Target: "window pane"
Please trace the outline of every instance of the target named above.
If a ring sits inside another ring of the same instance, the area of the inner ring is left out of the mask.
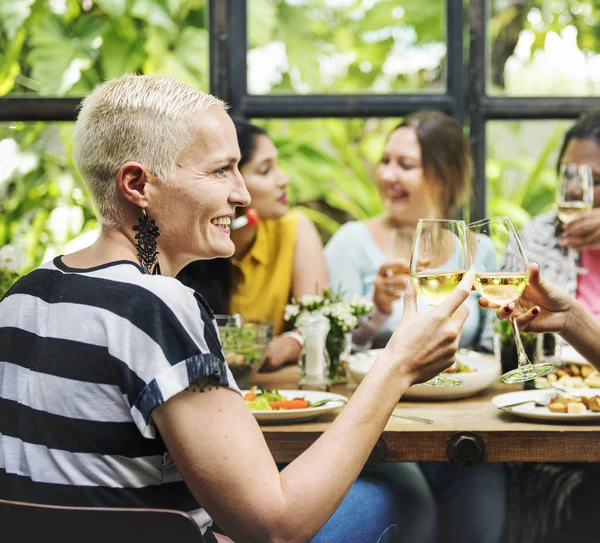
[[[445,2],[437,0],[395,2],[387,0],[248,0],[248,89],[250,94],[289,93],[337,93],[444,92],[446,87],[444,74],[446,63]]]
[[[208,54],[208,34],[206,26],[206,0],[171,0],[167,1],[143,0],[83,0],[79,2],[68,0],[55,0],[33,3],[29,0],[0,0],[0,95],[83,96],[102,81],[127,73],[154,73],[166,75],[191,84],[203,90],[208,90],[209,59]]]
[[[0,247],[8,243],[16,246],[25,255],[27,268],[34,267],[65,249],[68,242],[84,231],[95,229],[96,221],[83,185],[74,167],[71,156],[71,142],[74,123],[18,123],[0,124]]]
[[[489,70],[488,93],[518,96],[600,96],[600,5],[594,0],[535,0],[531,2],[500,0],[490,0],[490,18],[488,24],[488,33],[490,42],[488,64]]]
[[[509,215],[519,229],[534,216],[551,210],[554,203],[557,182],[556,163],[565,132],[574,123],[567,121],[543,120],[545,121],[488,121],[486,134],[487,144],[486,179],[487,214],[490,216]]]

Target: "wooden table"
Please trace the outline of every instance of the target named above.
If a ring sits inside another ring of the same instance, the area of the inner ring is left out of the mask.
[[[520,389],[499,384],[472,399],[432,402],[401,401],[394,413],[411,415],[434,420],[433,424],[419,423],[391,417],[372,455],[372,462],[437,461],[449,461],[448,453],[461,465],[470,465],[479,461],[492,462],[600,462],[600,426],[587,424],[546,424],[526,421],[506,412],[501,412],[491,404],[490,400],[494,395]],[[263,425],[262,429],[268,444],[277,462],[290,462],[314,442],[327,428],[337,414],[333,412],[325,415],[315,421],[282,425]],[[350,397],[353,391],[344,386],[336,386],[331,390]],[[279,386],[283,388],[297,388],[293,386]]]

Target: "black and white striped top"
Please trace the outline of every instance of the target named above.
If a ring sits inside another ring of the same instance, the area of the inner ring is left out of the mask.
[[[174,278],[145,275],[134,262],[121,261],[86,270],[68,268],[59,257],[20,279],[0,302],[0,499],[59,505],[169,508],[190,512],[204,532],[211,521],[184,484],[151,420],[153,409],[204,376],[213,376],[219,384],[240,391],[225,362],[213,314],[201,298]]]

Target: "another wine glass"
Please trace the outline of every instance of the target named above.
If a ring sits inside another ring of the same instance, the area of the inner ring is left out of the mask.
[[[567,224],[574,220],[581,214],[592,209],[594,201],[594,192],[593,179],[591,167],[587,164],[562,164],[559,173],[559,177],[560,183],[556,203],[558,218],[563,224]],[[575,257],[575,252],[569,248],[568,253],[569,260],[576,273],[583,274],[587,273],[587,269],[577,267]]]
[[[439,304],[454,290],[469,268],[469,249],[465,221],[429,219],[420,219],[417,224],[410,262],[410,277],[413,287],[418,295],[431,306]],[[432,386],[459,386],[463,381],[440,374],[424,384]]]
[[[388,277],[396,275],[409,275],[409,267],[408,263],[410,258],[413,242],[415,232],[414,228],[399,227],[391,229],[390,240],[387,256],[389,263],[387,267],[386,273]],[[401,295],[403,292],[395,292],[396,295]]]
[[[473,263],[475,274],[475,288],[484,297],[492,302],[501,306],[517,301],[523,292],[528,282],[527,268],[528,264],[527,257],[515,228],[509,217],[503,216],[481,220],[470,224],[467,228],[472,239],[477,239],[476,243],[473,247],[474,251],[489,251],[492,246],[495,251],[496,259],[481,259]],[[509,317],[514,336],[518,357],[518,367],[506,373],[500,377],[500,381],[509,384],[518,383],[531,380],[545,375],[553,369],[554,365],[550,362],[534,364],[527,358],[521,339],[519,330],[514,317]]]

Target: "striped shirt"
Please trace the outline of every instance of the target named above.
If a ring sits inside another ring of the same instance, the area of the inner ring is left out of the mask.
[[[166,508],[190,512],[204,533],[212,521],[186,487],[153,424],[151,414],[156,407],[201,378],[211,376],[218,384],[240,391],[225,361],[212,311],[201,298],[174,278],[145,275],[134,262],[120,261],[85,270],[68,268],[59,257],[19,279],[0,302],[0,498],[53,505]]]

